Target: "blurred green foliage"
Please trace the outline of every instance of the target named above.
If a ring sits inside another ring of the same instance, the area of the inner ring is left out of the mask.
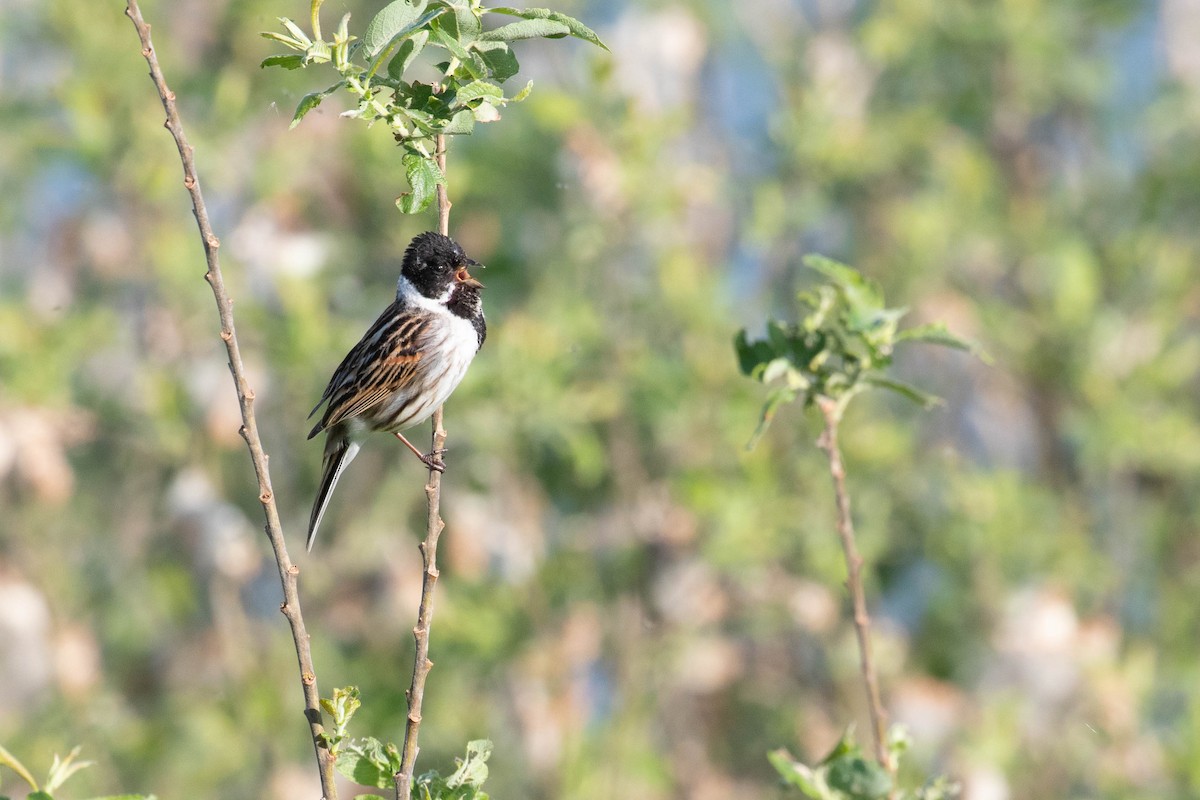
[[[487,791],[497,798],[773,798],[781,789],[763,754],[785,742],[807,764],[826,754],[862,709],[852,634],[840,620],[842,568],[815,430],[787,408],[755,453],[744,452],[761,397],[728,356],[733,331],[789,312],[811,251],[851,263],[910,305],[914,324],[937,320],[987,348],[996,364],[920,347],[896,355],[896,374],[947,399],[930,414],[874,396],[850,409],[842,437],[879,636],[877,653],[891,716],[913,727],[912,769],[956,775],[967,797],[1192,798],[1200,787],[1199,572],[1200,424],[1197,420],[1200,77],[1191,58],[1197,14],[1186,2],[1080,2],[652,3],[560,2],[613,49],[533,47],[521,66],[538,90],[504,122],[453,143],[449,171],[452,234],[487,268],[489,341],[447,409],[446,537],[418,770],[449,765],[472,737],[494,740]],[[10,5],[0,37],[0,501],[0,742],[28,764],[81,743],[98,765],[73,778],[68,790],[255,799],[315,796],[316,776],[248,461],[178,164],[133,34],[119,7],[61,0]],[[147,3],[143,7],[193,143],[224,260],[280,504],[297,546],[320,466],[303,421],[333,367],[392,295],[400,248],[434,221],[395,213],[404,175],[394,143],[339,119],[333,97],[288,133],[293,108],[310,88],[302,73],[259,70],[271,49],[257,34],[298,9],[264,1]],[[359,455],[330,510],[330,546],[302,562],[301,589],[323,692],[354,682],[369,700],[355,722],[380,736],[400,736],[419,573],[423,473],[384,439]],[[367,19],[379,6],[348,0],[326,10]]]
[[[750,342],[745,328],[736,335],[734,345],[741,372],[771,387],[750,446],[759,441],[781,405],[801,400],[805,409],[823,401],[831,408],[827,425],[837,426],[851,398],[870,388],[884,388],[928,408],[940,402],[939,398],[884,374],[893,362],[895,345],[907,342],[923,342],[972,351],[971,344],[949,332],[943,323],[929,323],[899,331],[898,324],[908,309],[886,307],[880,287],[847,265],[819,256],[807,256],[806,264],[830,280],[797,298],[804,317],[797,323],[767,321],[767,337]]]

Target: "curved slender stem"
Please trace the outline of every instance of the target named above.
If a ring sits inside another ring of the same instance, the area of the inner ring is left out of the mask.
[[[194,149],[187,141],[176,105],[175,94],[168,88],[151,41],[149,24],[143,19],[136,0],[127,0],[126,14],[134,24],[142,45],[142,53],[149,65],[151,77],[157,89],[167,116],[165,127],[173,135],[182,162],[185,187],[190,194],[206,257],[207,269],[204,277],[211,287],[218,310],[221,324],[220,336],[226,346],[230,369],[239,399],[242,421],[240,432],[249,449],[259,487],[259,498],[266,520],[265,530],[276,560],[284,598],[281,609],[290,626],[297,656],[305,705],[304,714],[308,721],[316,755],[324,800],[337,800],[333,762],[326,743],[309,638],[304,625],[298,592],[299,567],[290,560],[270,479],[268,460],[259,435],[254,408],[255,394],[248,382],[236,334],[231,300],[225,288],[218,255],[220,243],[211,226],[195,168]]]
[[[825,428],[817,444],[827,454],[836,497],[837,515],[837,531],[842,544],[848,573],[847,584],[852,600],[854,622],[860,654],[860,664],[867,696],[875,754],[878,761],[894,775],[895,769],[887,749],[886,740],[887,717],[881,699],[870,639],[870,622],[861,575],[863,560],[857,549],[850,507],[850,499],[846,484],[846,475],[838,441],[838,428],[843,407],[829,398],[819,398],[817,403],[824,417]]]
[[[418,611],[417,623],[413,630],[415,650],[410,688],[406,692],[408,708],[400,770],[395,774],[396,800],[410,800],[416,758],[419,752],[418,739],[425,683],[433,663],[429,658],[429,639],[433,610],[433,593],[439,574],[436,562],[437,546],[444,524],[440,514],[441,472],[430,469],[425,489],[428,509],[426,538],[419,546],[423,561],[422,593]],[[450,206],[446,186],[442,182],[436,189],[440,233],[447,236]],[[440,406],[432,416],[432,452],[436,453],[444,449],[447,434],[443,426],[443,410]],[[446,153],[444,136],[440,135],[436,138],[436,160],[442,175],[446,174]]]

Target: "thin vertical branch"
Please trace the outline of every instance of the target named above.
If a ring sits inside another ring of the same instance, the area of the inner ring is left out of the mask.
[[[433,663],[429,658],[429,639],[433,610],[433,593],[439,574],[436,562],[437,546],[444,524],[440,514],[441,472],[430,468],[425,488],[428,509],[426,538],[419,546],[423,561],[422,593],[418,611],[417,623],[413,630],[415,650],[410,688],[406,692],[408,707],[400,770],[395,775],[396,800],[409,800],[417,755],[419,751],[418,738],[426,679]],[[450,203],[444,181],[436,189],[440,234],[448,235]],[[432,453],[436,454],[444,450],[447,435],[443,425],[443,410],[440,406],[432,416]],[[444,136],[438,135],[436,139],[436,161],[442,175],[446,175],[446,153]]]
[[[825,421],[825,428],[817,444],[827,454],[836,497],[837,515],[837,530],[843,549],[848,572],[847,585],[852,599],[853,617],[860,653],[860,664],[866,691],[876,758],[893,776],[896,770],[886,746],[886,713],[882,705],[870,641],[870,622],[861,575],[863,560],[857,549],[850,507],[850,499],[846,484],[846,475],[838,442],[838,427],[841,415],[841,407],[835,400],[821,397],[817,401]]]
[[[247,380],[235,329],[231,300],[225,288],[218,258],[219,241],[212,229],[200,188],[194,161],[194,149],[187,141],[176,105],[175,94],[168,88],[151,41],[149,24],[144,21],[136,0],[127,0],[126,14],[134,24],[142,45],[142,54],[149,64],[151,77],[157,89],[167,116],[165,127],[173,135],[182,163],[185,187],[190,195],[205,253],[207,266],[205,279],[211,287],[218,310],[221,326],[220,336],[225,344],[242,416],[241,434],[248,446],[259,485],[259,498],[266,520],[265,530],[276,559],[284,597],[281,610],[290,625],[299,666],[305,708],[319,769],[323,800],[338,800],[334,779],[334,764],[324,739],[323,724],[309,638],[303,620],[297,586],[299,567],[291,561],[287,551],[268,468],[268,457],[263,448],[257,427],[254,405],[255,395]]]

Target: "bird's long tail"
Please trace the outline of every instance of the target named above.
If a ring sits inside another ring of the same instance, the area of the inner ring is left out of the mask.
[[[339,426],[327,430],[327,436],[324,450],[321,480],[311,514],[306,548],[311,551],[319,525],[337,482],[346,466],[352,461],[359,451],[359,443],[351,440],[346,431]]]

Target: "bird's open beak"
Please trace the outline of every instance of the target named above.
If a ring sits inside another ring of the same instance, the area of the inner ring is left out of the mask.
[[[466,266],[462,266],[457,269],[454,276],[455,283],[475,288],[485,288],[482,283],[469,274]],[[469,265],[482,267],[483,266],[471,260]]]

